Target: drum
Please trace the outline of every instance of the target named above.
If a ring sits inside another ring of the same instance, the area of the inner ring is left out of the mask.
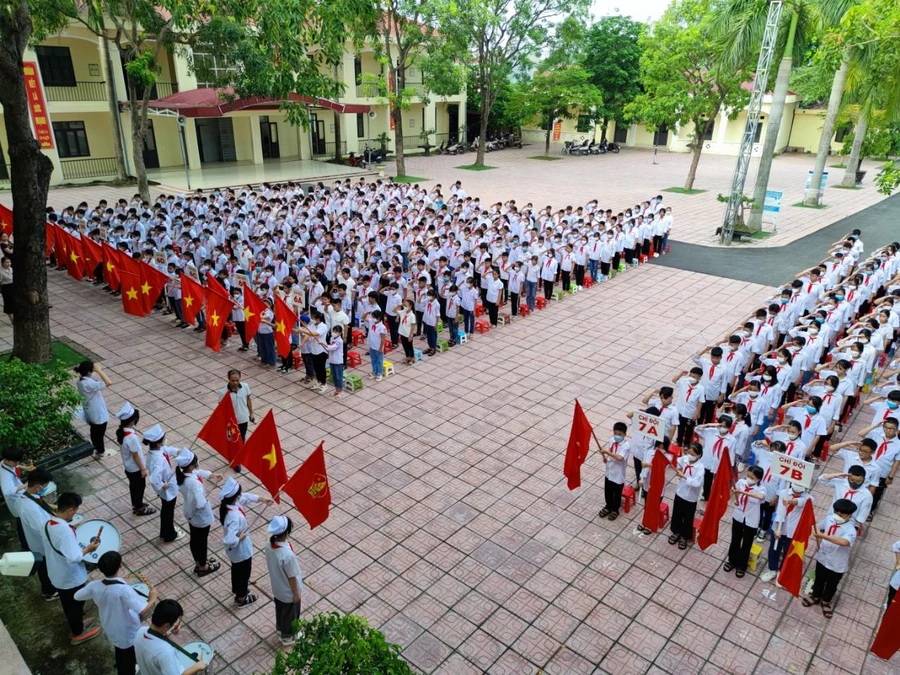
[[[149,598],[150,589],[148,585],[143,582],[139,581],[132,584],[131,585],[138,594],[145,598]]]
[[[180,652],[176,652],[180,663],[184,668],[188,668],[194,665],[200,658],[201,653],[207,665],[206,673],[213,673],[211,663],[214,657],[214,651],[210,644],[200,641],[195,641],[183,645],[184,650],[194,655],[194,660],[192,660],[186,655]]]
[[[70,526],[77,528],[85,519],[84,515],[80,514],[75,514],[69,524]]]
[[[84,562],[95,564],[103,554],[109,551],[119,551],[121,544],[121,538],[117,529],[112,523],[101,520],[88,520],[81,523],[75,530],[78,543],[83,547],[87,546],[103,529],[100,538],[100,546],[94,551],[84,556]]]
[[[57,498],[57,486],[55,482],[51,480],[48,483],[46,487],[42,492],[41,496],[42,500],[51,504],[55,505]]]

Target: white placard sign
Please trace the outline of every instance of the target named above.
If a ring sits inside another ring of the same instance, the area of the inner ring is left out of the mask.
[[[641,436],[657,441],[663,440],[665,433],[665,422],[661,417],[655,416],[642,411],[634,411],[632,419],[632,433],[634,437]]]
[[[781,453],[773,453],[772,460],[772,478],[800,484],[809,489],[811,486],[814,474],[815,464]]]

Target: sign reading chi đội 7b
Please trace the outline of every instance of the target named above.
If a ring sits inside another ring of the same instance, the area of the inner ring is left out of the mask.
[[[815,467],[813,463],[781,453],[773,453],[772,458],[771,476],[773,480],[780,479],[799,484],[808,489],[811,487]]]
[[[632,418],[632,436],[642,436],[657,441],[663,440],[665,433],[665,422],[661,417],[655,416],[642,411],[634,411]]]

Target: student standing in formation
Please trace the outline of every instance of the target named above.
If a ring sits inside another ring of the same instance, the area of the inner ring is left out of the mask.
[[[195,675],[206,670],[207,664],[202,653],[198,662],[186,669],[182,666],[177,653],[184,650],[170,640],[168,635],[179,633],[184,610],[176,600],[164,599],[153,610],[150,627],[139,628],[134,644],[136,660],[142,675]]]
[[[757,488],[765,473],[758,465],[748,468],[743,479],[739,480],[732,490],[735,506],[733,511],[732,530],[732,536],[728,554],[728,559],[723,568],[727,573],[734,569],[736,577],[741,578],[745,576],[749,560],[750,553],[759,524],[760,514],[760,504],[766,494]]]
[[[110,456],[114,453],[107,453],[105,447],[105,436],[109,418],[109,414],[102,391],[113,384],[102,368],[101,364],[86,360],[74,368],[79,378],[76,387],[79,393],[83,398],[83,409],[85,420],[89,425],[91,442],[94,448],[94,458],[98,459],[102,457]]]
[[[328,353],[328,363],[334,388],[334,398],[340,398],[343,396],[344,372],[345,357],[344,353],[343,330],[341,326],[337,325],[332,327],[332,340],[330,344],[321,343]]]
[[[118,576],[122,563],[122,556],[117,551],[108,551],[101,556],[97,565],[104,579],[91,581],[75,593],[75,599],[82,602],[92,600],[98,607],[101,626],[114,647],[117,675],[134,675],[137,662],[135,654],[134,643],[142,621],[149,616],[158,596],[156,589],[151,589],[148,596],[144,597],[122,578]]]
[[[549,301],[552,297],[554,281],[556,280],[558,267],[558,263],[555,257],[555,251],[551,249],[545,253],[545,259],[541,266],[540,273],[540,277],[542,281],[544,294],[545,299]]]
[[[699,384],[704,372],[701,367],[694,367],[688,372],[683,371],[672,380],[675,385],[675,405],[679,416],[677,438],[677,444],[683,447],[692,440],[694,429],[700,414],[701,405],[705,402],[704,388]]]
[[[272,587],[276,618],[276,627],[283,645],[287,646],[298,640],[298,635],[294,631],[293,624],[300,618],[302,607],[301,599],[302,575],[298,559],[292,545],[288,540],[292,530],[292,521],[284,515],[277,515],[269,523],[267,531],[270,536],[270,544],[266,552],[267,569]]]
[[[417,321],[412,300],[406,298],[398,310],[399,323],[398,332],[404,352],[406,365],[411,365],[415,363],[414,347],[412,341],[413,332]]]
[[[84,620],[84,601],[76,599],[76,593],[85,586],[87,579],[87,572],[84,562],[84,555],[94,552],[100,545],[100,537],[96,537],[83,548],[76,539],[74,528],[70,527],[69,523],[82,503],[82,498],[76,493],[67,492],[60,495],[57,505],[57,515],[48,519],[43,526],[43,545],[47,560],[47,568],[51,581],[58,592],[60,600],[70,631],[70,644],[75,645],[81,644],[99,635],[101,628],[93,626],[93,620]]]
[[[613,435],[607,445],[608,449],[601,446],[600,451],[606,466],[604,487],[605,495],[605,507],[600,510],[599,517],[613,521],[618,518],[622,499],[622,494],[626,477],[630,445],[626,438],[627,430],[627,424],[618,421],[613,427]]]
[[[144,433],[143,443],[149,447],[147,462],[149,474],[149,481],[152,488],[161,499],[160,520],[160,533],[159,537],[163,543],[170,543],[184,537],[184,532],[174,525],[174,518],[178,489],[175,472],[175,458],[178,453],[177,449],[163,445],[165,434],[161,426],[156,424]]]
[[[850,467],[846,473],[839,473],[823,474],[819,476],[818,483],[833,488],[832,511],[837,500],[849,500],[855,505],[854,518],[860,533],[865,525],[872,508],[873,498],[871,491],[866,487],[866,473],[862,466],[855,465]]]
[[[36,570],[41,586],[41,590],[44,600],[51,601],[57,598],[58,594],[51,581],[47,569],[47,561],[43,539],[43,531],[44,525],[51,516],[57,516],[50,505],[44,501],[43,497],[52,478],[51,474],[44,469],[38,468],[28,474],[26,481],[27,486],[18,505],[20,518],[27,544],[26,549],[36,556]]]
[[[217,482],[221,476],[199,468],[198,458],[189,450],[185,449],[176,456],[176,481],[183,497],[183,514],[189,524],[190,536],[190,549],[195,563],[194,572],[198,577],[204,577],[220,569],[219,563],[208,557],[208,538],[213,519],[212,511],[206,496],[204,480],[210,478]]]
[[[143,501],[148,473],[141,445],[142,441],[135,428],[140,418],[139,412],[127,400],[116,414],[120,426],[116,431],[116,438],[120,446],[120,452],[129,486],[129,490],[133,514],[137,516],[151,515],[157,511]]]
[[[8,447],[3,450],[0,466],[0,492],[11,514],[16,520],[16,528],[22,550],[28,551],[28,546],[20,516],[20,501],[26,488],[21,478],[21,470],[20,463],[24,454],[21,448]],[[25,470],[32,471],[36,467],[32,466]]]
[[[252,568],[253,545],[244,508],[246,504],[262,501],[268,505],[273,504],[272,500],[267,498],[262,500],[256,495],[242,492],[240,484],[230,476],[220,490],[219,520],[223,528],[223,545],[231,564],[231,582],[236,606],[244,607],[254,603],[258,600],[257,596],[249,592],[249,584]]]
[[[371,376],[377,381],[381,381],[383,377],[384,349],[384,345],[388,341],[387,330],[382,321],[382,315],[381,311],[376,309],[372,313],[373,322],[366,338],[366,343],[368,348],[371,361],[372,372]]]
[[[780,491],[774,518],[772,534],[768,552],[767,569],[761,576],[762,582],[770,582],[775,579],[789,550],[793,536],[806,503],[812,498],[802,485],[792,482],[790,486]]]
[[[849,567],[851,548],[857,537],[855,522],[852,518],[857,506],[851,501],[846,499],[839,499],[833,504],[831,512],[817,524],[814,534],[817,541],[816,566],[812,594],[801,601],[804,607],[820,604],[825,618],[831,618],[833,614],[832,601],[842,577]]]
[[[694,428],[703,446],[704,480],[702,493],[704,502],[708,499],[715,475],[719,470],[723,453],[728,452],[732,470],[736,468],[733,438],[730,433],[732,422],[732,418],[726,415],[720,415],[716,424],[701,425]]]
[[[703,445],[693,441],[678,459],[675,472],[679,479],[674,499],[671,523],[671,533],[668,542],[674,545],[677,541],[679,549],[684,550],[693,541],[694,521],[697,504],[703,484],[704,470],[700,461],[703,455]]]

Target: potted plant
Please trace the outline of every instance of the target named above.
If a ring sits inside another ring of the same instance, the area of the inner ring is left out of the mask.
[[[435,133],[435,129],[423,129],[419,134],[419,138],[421,142],[421,146],[424,150],[424,154],[426,157],[430,156],[430,151],[434,146],[430,144],[430,136]]]
[[[388,642],[380,631],[370,627],[366,619],[356,615],[342,615],[336,612],[329,612],[316,615],[312,619],[295,622],[295,628],[301,632],[302,638],[294,644],[291,650],[277,653],[271,675],[367,675],[376,673],[382,675],[413,675],[412,669],[400,655],[400,647]]]
[[[382,132],[375,138],[380,144],[380,148],[382,152],[387,152],[387,145],[390,140],[390,136],[386,132]]]

